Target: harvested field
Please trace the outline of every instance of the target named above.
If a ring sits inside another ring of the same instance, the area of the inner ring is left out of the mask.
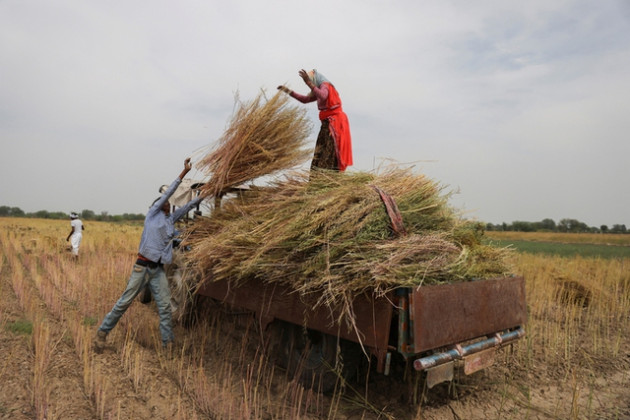
[[[505,419],[630,419],[630,343],[626,333],[630,322],[630,279],[627,259],[565,258],[515,254],[509,262],[514,272],[525,275],[530,315],[526,338],[502,352],[494,367],[428,391],[420,401],[409,400],[409,388],[423,385],[403,382],[399,370],[386,377],[372,373],[369,379],[349,383],[344,391],[325,396],[310,392],[286,378],[283,370],[268,363],[263,356],[256,324],[247,313],[232,313],[219,305],[209,304],[202,321],[192,329],[176,328],[178,348],[174,359],[165,359],[160,352],[155,308],[135,302],[112,333],[110,347],[102,354],[95,354],[89,345],[99,322],[117,299],[129,275],[141,231],[140,227],[88,222],[78,264],[73,262],[65,249],[68,222],[27,219],[0,219],[0,419],[245,419],[362,419]]]
[[[630,323],[630,281],[627,259],[571,259],[510,253],[484,242],[481,224],[460,219],[447,203],[439,185],[408,170],[394,169],[379,174],[314,172],[284,174],[268,187],[251,187],[187,229],[184,243],[190,265],[200,280],[281,282],[303,295],[319,296],[318,305],[341,306],[350,318],[353,312],[351,297],[368,289],[383,293],[397,287],[459,282],[511,273],[525,275],[529,309],[526,338],[502,349],[494,366],[469,376],[457,375],[453,382],[427,390],[424,374],[413,371],[395,353],[390,377],[379,374],[367,363],[352,377],[337,380],[333,392],[324,394],[305,388],[271,360],[281,361],[274,346],[266,347],[268,333],[250,312],[230,310],[216,301],[199,298],[195,307],[198,322],[175,327],[176,341],[173,355],[161,350],[155,306],[134,302],[110,335],[103,353],[95,353],[91,344],[98,325],[123,290],[135,258],[141,227],[88,222],[78,261],[72,259],[66,249],[67,222],[27,219],[0,219],[0,418],[83,419],[451,419],[523,418],[532,419],[630,418],[630,341],[625,333]],[[201,193],[219,196],[259,177],[285,171],[309,157],[302,147],[309,128],[303,114],[277,95],[268,100],[262,96],[239,106],[220,143],[201,160],[200,167],[210,176]]]

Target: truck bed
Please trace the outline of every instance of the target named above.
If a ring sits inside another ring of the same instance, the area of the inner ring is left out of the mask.
[[[285,285],[264,283],[258,280],[247,280],[235,286],[225,281],[212,282],[207,280],[197,292],[202,295],[210,297],[233,307],[246,309],[254,312],[264,328],[274,319],[278,319],[298,325],[302,325],[315,330],[355,342],[360,342],[375,353],[386,353],[388,344],[390,327],[394,308],[391,299],[386,297],[376,298],[367,294],[362,294],[355,297],[353,304],[356,322],[356,328],[350,327],[350,323],[343,322],[339,326],[336,320],[339,316],[339,311],[332,310],[324,306],[316,306],[316,296],[301,296]]]
[[[235,284],[225,281],[205,281],[197,292],[233,307],[253,311],[264,330],[275,318],[347,340],[361,344],[378,359],[377,370],[383,372],[387,352],[397,349],[405,357],[411,357],[458,344],[524,325],[527,319],[524,277],[508,277],[497,279],[483,280],[400,289],[405,293],[392,293],[382,296],[365,293],[355,297],[353,303],[355,326],[347,322],[337,323],[340,311],[323,306],[315,306],[316,296],[301,296],[285,285],[265,283],[259,280],[248,280]]]

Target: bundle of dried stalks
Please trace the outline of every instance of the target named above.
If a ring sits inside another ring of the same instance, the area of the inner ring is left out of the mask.
[[[307,118],[305,109],[288,105],[288,96],[278,93],[268,100],[262,91],[253,101],[246,103],[237,102],[237,108],[231,119],[226,130],[213,149],[199,160],[197,167],[211,177],[202,189],[203,193],[216,196],[222,191],[272,173],[294,167],[303,163],[310,157],[312,151],[304,148],[306,139],[312,129],[312,125]]]
[[[421,175],[415,175],[409,170],[394,168],[382,174],[359,173],[313,172],[307,181],[307,174],[296,174],[285,181],[265,188],[255,188],[238,197],[226,201],[221,209],[208,218],[198,222],[188,234],[188,241],[192,249],[187,255],[190,264],[198,269],[203,279],[235,281],[254,278],[267,282],[281,282],[304,294],[316,293],[321,304],[347,306],[355,295],[364,291],[384,292],[399,286],[415,286],[497,276],[506,272],[503,255],[506,251],[485,246],[481,242],[482,229],[476,223],[461,221],[447,203],[448,195],[442,194],[442,187]],[[391,195],[398,205],[408,234],[398,237],[393,234],[389,218],[379,195],[371,186],[375,186]]]

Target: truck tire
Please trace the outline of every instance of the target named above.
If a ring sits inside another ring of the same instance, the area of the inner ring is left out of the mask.
[[[272,337],[269,347],[271,360],[281,367],[286,369],[289,378],[296,380],[305,387],[324,393],[332,391],[340,378],[347,372],[338,356],[338,341],[337,337],[290,323],[281,321],[274,321],[270,327],[272,331]]]

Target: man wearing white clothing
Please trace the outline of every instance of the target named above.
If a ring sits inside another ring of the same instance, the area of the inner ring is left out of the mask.
[[[70,216],[71,220],[71,231],[68,236],[66,240],[71,242],[71,251],[74,257],[78,259],[78,254],[79,248],[82,238],[82,232],[85,228],[81,221],[76,213],[72,212]]]

